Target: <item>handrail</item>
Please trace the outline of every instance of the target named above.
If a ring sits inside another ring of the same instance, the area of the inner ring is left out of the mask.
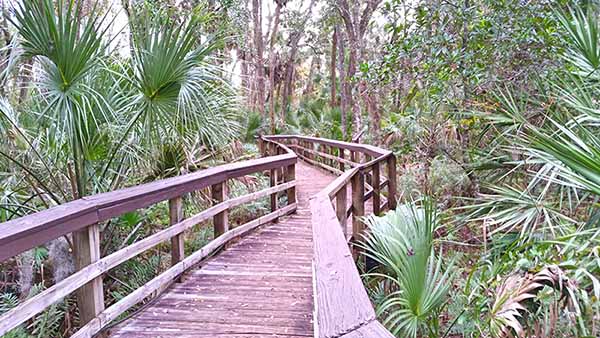
[[[72,233],[78,271],[67,278],[21,304],[0,317],[0,337],[77,289],[80,314],[83,325],[73,337],[92,337],[132,306],[161,291],[189,268],[199,263],[230,240],[264,224],[296,210],[295,182],[295,164],[299,158],[340,176],[310,200],[314,244],[315,328],[316,337],[322,338],[386,337],[392,337],[377,320],[353,260],[346,240],[357,240],[365,229],[361,219],[365,212],[365,201],[371,200],[374,214],[396,206],[395,156],[390,151],[368,145],[295,135],[259,136],[259,145],[263,158],[224,165],[190,174],[84,198],[8,222],[0,224],[0,261],[53,239]],[[171,243],[172,267],[108,308],[104,308],[102,277],[107,271],[169,239]],[[100,257],[99,222],[167,200],[169,201],[170,226],[105,257]],[[229,230],[227,215],[228,209],[270,195],[271,213]],[[270,188],[227,200],[227,180],[248,174],[269,171]],[[183,232],[210,217],[214,223],[215,239],[199,250],[186,257],[183,248]],[[182,211],[182,195],[209,187],[215,205],[185,220]],[[278,207],[278,193],[287,193],[287,206]],[[352,235],[347,237],[347,218],[352,215]],[[352,185],[352,199],[348,201],[348,185]],[[383,187],[387,189],[387,196],[382,193]],[[388,167],[382,176],[383,166]]]
[[[255,228],[296,210],[295,195],[295,164],[298,158],[290,148],[273,141],[266,141],[275,155],[266,157],[219,166],[193,173],[111,192],[90,196],[46,210],[0,224],[0,261],[72,232],[78,271],[4,314],[0,318],[0,337],[77,289],[81,321],[85,325],[72,337],[91,337],[132,306],[161,290],[192,266],[198,263],[229,241]],[[110,307],[104,310],[102,275],[112,268],[171,238],[172,267]],[[169,227],[105,257],[100,257],[99,228],[97,223],[167,200],[169,201],[170,219]],[[227,215],[228,209],[267,196],[271,197],[271,213],[229,230]],[[270,171],[271,188],[227,200],[227,180],[249,174],[264,171]],[[199,250],[186,257],[183,248],[183,231],[211,218],[214,220],[215,239]],[[194,216],[184,219],[182,209],[182,195],[210,186],[214,205]],[[287,192],[287,206],[279,208],[276,196],[281,192]]]
[[[295,150],[298,156],[309,163],[340,175],[324,189],[310,199],[310,206],[313,231],[314,255],[313,255],[315,319],[315,337],[324,338],[393,337],[376,318],[375,312],[363,285],[351,251],[347,244],[347,217],[352,214],[352,235],[349,239],[358,240],[365,230],[361,219],[365,212],[365,201],[372,198],[373,212],[377,214],[386,209],[393,209],[396,205],[396,159],[392,152],[373,146],[310,137],[278,135],[263,137],[263,139],[284,141]],[[347,193],[349,183],[352,187],[352,199],[348,208]],[[381,191],[382,187],[387,187],[387,201],[381,204],[383,197]],[[387,178],[381,178],[381,168],[387,166]],[[329,152],[315,150],[315,145],[318,150],[324,146],[330,147]],[[350,151],[350,163],[346,159],[346,150]],[[338,168],[333,167],[331,161],[337,162]],[[330,156],[334,152],[338,156]],[[354,247],[355,255],[358,248]]]

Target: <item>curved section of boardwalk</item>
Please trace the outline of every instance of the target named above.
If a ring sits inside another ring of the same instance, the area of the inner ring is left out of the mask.
[[[309,209],[309,198],[327,186],[335,177],[299,161],[296,169],[298,213],[280,219],[278,223],[266,225],[228,247],[201,267],[186,274],[181,282],[173,284],[153,303],[132,317],[110,330],[111,337],[149,337],[210,338],[313,337],[313,309],[312,260],[313,255],[311,217]]]

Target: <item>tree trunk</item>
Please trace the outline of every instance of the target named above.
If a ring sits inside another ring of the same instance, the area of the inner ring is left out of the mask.
[[[344,23],[348,40],[349,48],[349,57],[347,69],[346,80],[350,89],[350,95],[348,95],[348,105],[352,108],[353,130],[354,133],[359,133],[362,127],[360,106],[358,101],[353,97],[357,94],[356,82],[352,80],[356,74],[357,65],[361,60],[364,55],[362,40],[368,27],[369,22],[373,13],[382,0],[365,0],[365,7],[360,14],[360,6],[364,3],[360,1],[353,1],[352,8],[347,0],[336,0],[336,6],[341,17]]]
[[[310,96],[312,93],[314,89],[314,85],[313,78],[315,73],[315,69],[318,70],[320,69],[320,62],[319,58],[316,54],[312,59],[311,61],[310,68],[305,87],[303,91],[303,96]]]
[[[290,41],[288,44],[290,46],[290,51],[288,59],[286,63],[286,68],[284,80],[284,85],[282,99],[282,105],[281,109],[282,121],[285,121],[285,117],[288,106],[291,100],[293,84],[292,84],[294,76],[295,60],[299,45],[300,40],[303,34],[306,24],[309,18],[316,0],[311,0],[302,22],[298,27],[300,28],[290,34]]]
[[[337,54],[337,44],[338,34],[337,27],[334,27],[332,35],[332,45],[330,57],[330,107],[333,108],[337,106],[336,91],[336,70],[337,64],[336,60]]]
[[[339,75],[340,81],[340,101],[341,123],[342,135],[345,141],[347,139],[347,115],[348,105],[349,89],[349,85],[346,79],[345,72],[345,50],[344,35],[342,31],[337,31],[338,57],[338,64],[337,64]]]
[[[271,126],[271,133],[274,134],[276,130],[275,111],[275,48],[274,48],[277,35],[278,28],[280,20],[280,14],[283,3],[282,1],[277,1],[277,5],[275,11],[273,27],[271,34],[270,49],[269,76],[269,89],[270,91],[269,96],[270,108],[269,110]]]
[[[255,57],[254,64],[255,62],[256,76],[255,87],[256,103],[258,110],[263,118],[265,118],[265,102],[264,73],[263,50],[262,20],[262,0],[253,0],[253,11],[254,31]]]
[[[0,23],[0,28],[4,42],[4,51],[0,56],[4,59],[8,59],[11,52],[11,48],[9,48],[12,38],[9,29],[7,18],[9,14],[5,6],[4,1],[0,2],[1,8],[2,20]],[[8,73],[7,76],[0,79],[0,95],[4,96],[6,94],[5,90],[6,85],[8,81]],[[4,73],[8,63],[3,61],[0,65],[0,74]]]

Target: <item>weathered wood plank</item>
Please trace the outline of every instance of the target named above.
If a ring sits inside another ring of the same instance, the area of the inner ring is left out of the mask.
[[[115,191],[91,196],[0,224],[0,261],[7,259],[29,249],[43,244],[54,239],[98,222],[104,221],[114,217],[195,191],[226,180],[257,172],[283,167],[296,163],[297,159],[296,155],[291,151],[287,154],[274,156],[233,163],[212,168],[181,176],[170,178]]]
[[[373,321],[371,322],[343,335],[339,338],[395,338],[382,324],[377,321]]]
[[[364,196],[365,182],[364,174],[359,170],[352,178],[352,215],[353,237],[356,240],[358,240],[360,235],[364,229],[364,225],[361,219],[364,216],[365,210]]]
[[[274,212],[258,218],[223,234],[199,250],[193,253],[182,261],[173,266],[141,287],[125,297],[105,310],[90,322],[81,328],[73,337],[79,338],[88,337],[90,338],[128,309],[148,297],[153,293],[171,282],[186,270],[192,267],[218,249],[224,244],[235,238],[244,234],[263,224],[270,222],[278,217],[291,213],[296,209],[296,204],[292,204],[279,209]]]
[[[397,179],[396,158],[392,153],[392,156],[388,157],[387,161],[388,179],[388,198],[387,205],[390,210],[395,209],[397,204]]]
[[[75,273],[41,293],[23,302],[18,306],[0,317],[0,336],[42,311],[47,307],[59,301],[85,283],[89,282],[103,273],[155,246],[227,209],[269,195],[275,191],[284,191],[297,183],[293,181],[275,187],[264,189],[260,191],[231,199],[203,211],[181,222],[154,234],[84,267],[79,271]]]
[[[184,238],[183,233],[179,233],[171,238],[171,265],[174,265],[183,260],[185,256],[184,243]],[[183,202],[182,197],[178,197],[169,200],[169,225],[175,225],[183,220]]]
[[[314,267],[316,319],[316,327],[320,337],[327,338],[338,337],[349,330],[369,322],[375,318],[375,314],[361,280],[334,211],[327,196],[318,195],[311,200],[314,247]]]
[[[296,149],[305,152],[322,157],[322,158],[331,160],[341,164],[340,166],[340,170],[342,170],[344,164],[348,164],[349,166],[354,167],[358,166],[360,164],[349,160],[342,158],[320,151],[313,150],[294,145],[289,147],[293,148],[291,149]],[[326,163],[329,167],[333,165],[333,163]]]
[[[228,231],[229,230],[228,217],[228,210],[226,209],[219,213],[214,216],[213,219],[214,236],[215,238]],[[212,185],[211,190],[211,195],[213,202],[215,205],[219,204],[223,202],[227,199],[227,181],[225,181]]]
[[[295,135],[270,135],[264,137],[273,140],[286,140],[295,139],[308,142],[324,144],[327,145],[359,152],[363,152],[376,157],[389,153],[389,151],[372,145],[354,143],[335,140],[314,137]]]
[[[76,269],[80,271],[90,265],[100,260],[100,230],[98,224],[93,224],[82,230],[77,231],[73,233],[73,246]],[[104,308],[104,294],[103,290],[102,277],[98,276],[85,284],[77,291],[77,300],[80,316],[81,323],[87,323],[99,314]]]
[[[372,185],[373,197],[372,202],[373,212],[376,216],[380,214],[381,206],[381,200],[380,177],[380,167],[379,163],[374,164],[372,168]]]

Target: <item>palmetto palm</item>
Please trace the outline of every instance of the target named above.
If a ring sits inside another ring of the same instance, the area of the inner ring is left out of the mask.
[[[492,193],[485,196],[486,202],[473,206],[495,225],[493,232],[518,230],[524,240],[541,229],[550,230],[544,237],[549,238],[566,233],[564,226],[581,226],[584,222],[575,216],[581,216],[579,208],[592,205],[593,198],[600,196],[600,139],[599,135],[600,115],[595,98],[600,94],[598,78],[600,36],[597,15],[591,11],[585,15],[580,9],[556,13],[557,18],[564,28],[567,47],[564,58],[568,64],[568,72],[561,72],[553,79],[540,79],[540,86],[551,89],[541,98],[542,104],[530,98],[528,103],[539,104],[541,110],[534,115],[524,110],[533,105],[518,105],[510,93],[503,94],[499,99],[503,114],[485,115],[498,129],[498,141],[515,159],[504,161],[513,170],[501,177],[512,179],[509,183],[503,182],[491,189]],[[515,185],[514,178],[521,174],[521,184]]]
[[[137,26],[129,28],[133,31],[132,57],[123,59],[106,49],[110,39],[108,29],[113,23],[108,13],[102,15],[100,8],[84,9],[81,1],[25,0],[16,5],[13,22],[20,35],[14,50],[23,50],[21,57],[34,58],[36,75],[33,85],[36,96],[35,112],[25,111],[26,119],[15,119],[14,110],[5,100],[0,107],[4,119],[0,118],[3,124],[19,131],[19,136],[26,140],[27,149],[3,149],[2,155],[21,171],[27,171],[35,190],[41,190],[52,197],[52,205],[92,193],[116,188],[137,164],[139,173],[163,141],[182,144],[189,148],[201,146],[211,149],[225,144],[236,135],[238,126],[233,117],[237,108],[234,93],[223,78],[221,70],[210,64],[209,55],[217,45],[218,39],[210,38],[203,44],[195,38],[201,22],[193,18],[184,23],[165,23],[152,19],[133,21]]]
[[[370,232],[365,237],[363,244],[367,255],[380,263],[385,271],[383,275],[389,281],[394,292],[390,293],[379,307],[378,312],[384,319],[384,324],[398,337],[402,332],[403,336],[417,337],[419,333],[435,337],[439,328],[438,316],[444,304],[454,276],[451,267],[443,269],[441,251],[437,258],[433,248],[433,236],[435,229],[440,226],[435,203],[429,197],[418,202],[401,206],[381,217],[371,216],[366,219]]]

